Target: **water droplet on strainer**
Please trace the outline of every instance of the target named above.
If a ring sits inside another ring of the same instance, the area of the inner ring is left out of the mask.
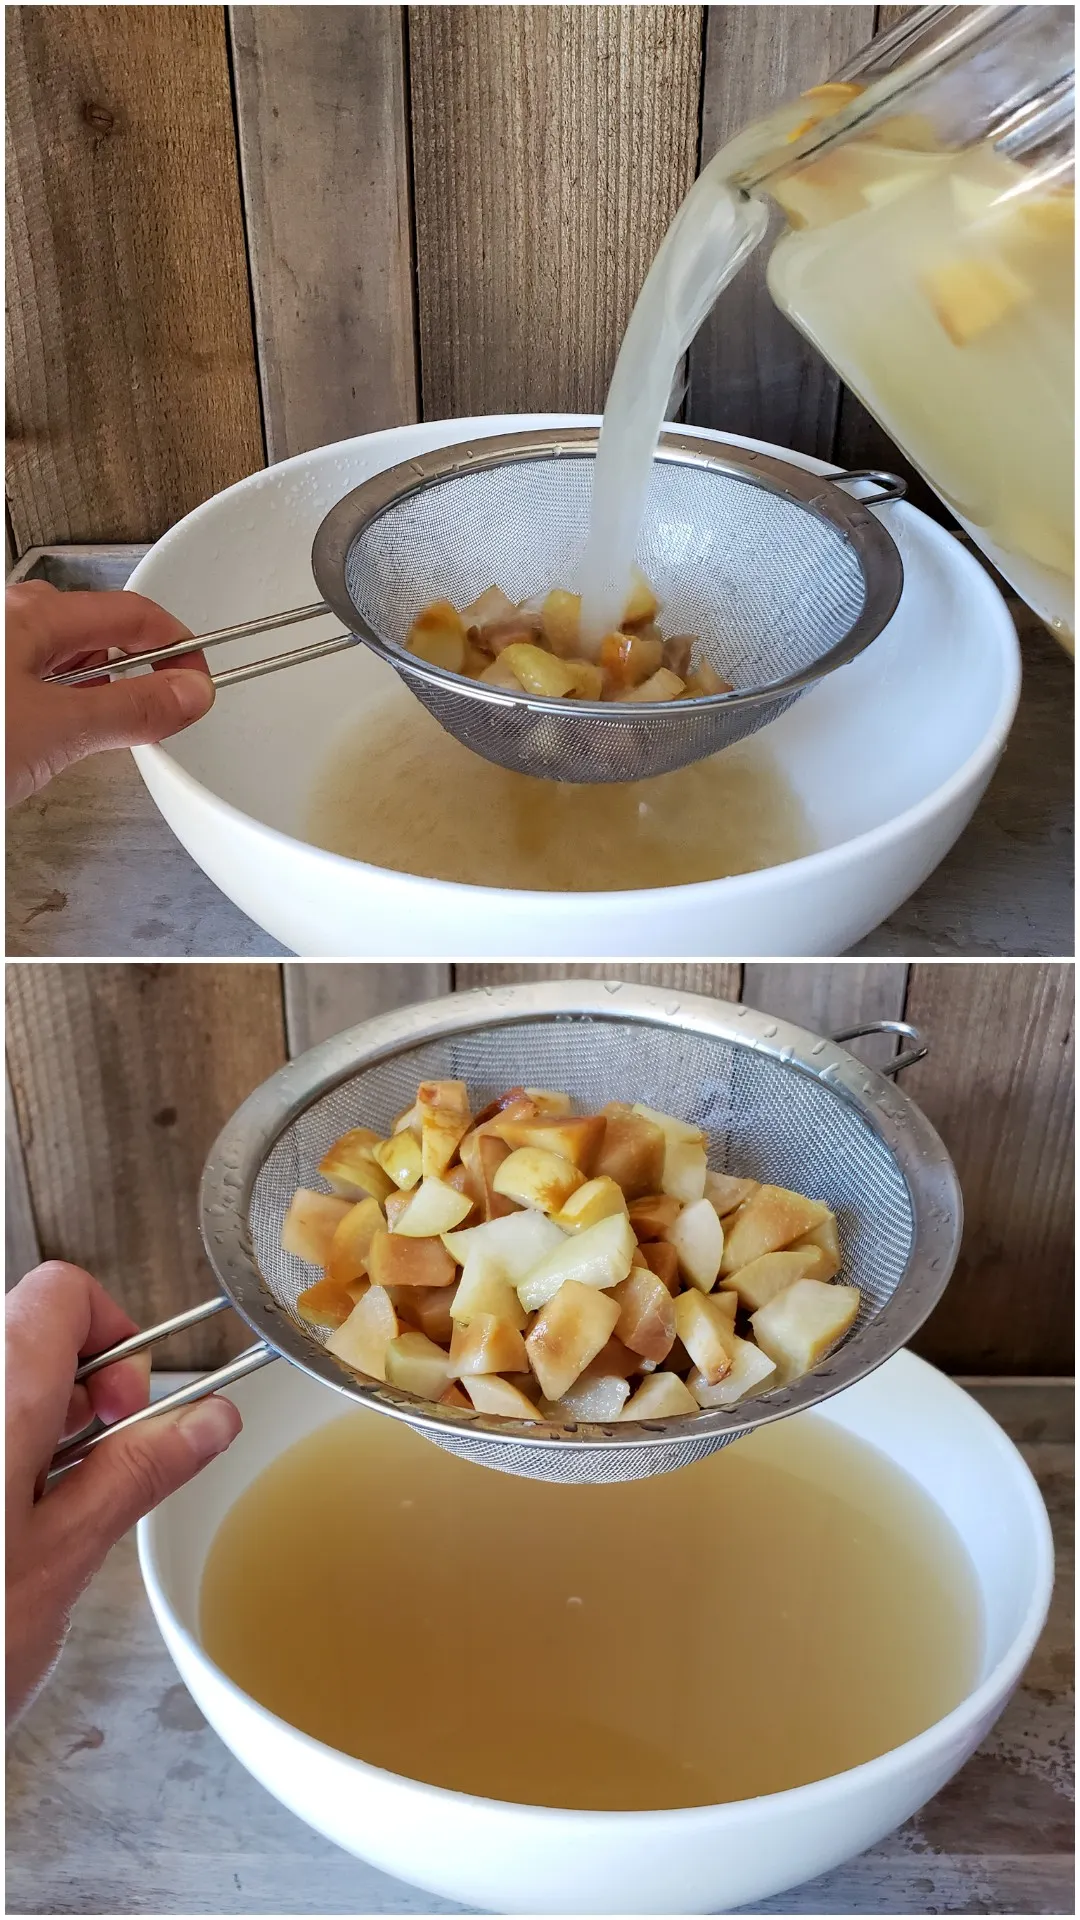
[[[739,1005],[736,1009],[737,1017],[744,1018],[747,1014],[749,1010],[745,1005]]]
[[[820,1039],[811,1049],[811,1053],[814,1057],[819,1056],[824,1052],[826,1043]]]
[[[603,984],[606,992],[613,995],[617,994],[621,992],[623,983],[610,981],[605,981]]]
[[[774,1023],[767,1026],[763,1029],[763,1038],[770,1039],[776,1036],[778,1029],[777,1025]]]
[[[940,1257],[934,1257],[929,1262],[930,1270],[935,1271],[939,1270],[942,1264]]]

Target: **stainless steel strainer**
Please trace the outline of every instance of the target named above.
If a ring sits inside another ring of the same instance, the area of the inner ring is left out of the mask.
[[[963,1210],[955,1173],[940,1139],[911,1100],[836,1044],[765,1014],[705,998],[611,982],[571,981],[470,992],[395,1012],[339,1035],[291,1062],[253,1093],[218,1137],[204,1171],[200,1202],[203,1239],[223,1294],[87,1362],[80,1377],[231,1304],[258,1337],[255,1347],[134,1419],[196,1399],[281,1356],[350,1399],[397,1417],[438,1444],[475,1462],[528,1477],[578,1483],[641,1478],[692,1463],[760,1425],[813,1406],[874,1370],[910,1339],[936,1303],[955,1264]],[[295,1187],[314,1184],[319,1160],[334,1139],[353,1124],[384,1127],[412,1101],[419,1080],[438,1077],[464,1079],[478,1104],[515,1083],[567,1090],[583,1112],[618,1097],[674,1113],[707,1130],[710,1165],[803,1190],[836,1210],[843,1254],[842,1278],[862,1289],[860,1319],[839,1350],[799,1381],[727,1410],[657,1422],[584,1424],[563,1431],[431,1404],[357,1375],[328,1353],[295,1311],[296,1294],[311,1280],[311,1269],[280,1250],[281,1221]],[[127,1421],[61,1449],[53,1468],[64,1468]],[[894,1074],[926,1052],[918,1045],[888,1068]],[[890,1030],[918,1038],[904,1023],[878,1023]]]
[[[826,480],[782,460],[689,433],[665,434],[656,458],[637,559],[662,599],[665,631],[698,634],[695,664],[705,659],[735,691],[675,703],[626,705],[538,698],[490,686],[421,662],[404,644],[415,613],[438,598],[464,607],[495,580],[516,601],[573,581],[588,526],[598,430],[591,428],[516,433],[435,450],[372,477],[331,508],[313,541],[312,570],[324,601],[118,662],[120,671],[335,611],[348,632],[217,676],[222,686],[339,651],[361,639],[390,664],[442,726],[471,750],[514,771],[567,782],[629,781],[660,775],[711,755],[773,721],[817,680],[855,657],[882,631],[898,604],[904,574],[896,545],[868,507],[903,497],[905,483],[887,474],[851,472]],[[843,489],[853,482],[869,482],[873,492],[861,500]],[[94,677],[86,670],[61,677],[66,685]]]

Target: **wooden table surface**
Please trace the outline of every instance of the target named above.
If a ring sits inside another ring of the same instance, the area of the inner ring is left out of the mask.
[[[8,816],[7,952],[10,957],[277,957],[287,952],[218,890],[176,840],[155,807],[127,753],[110,753],[71,769]],[[853,952],[866,957],[1060,957],[1073,953],[1073,665],[1032,614],[1011,598],[1024,649],[1024,682],[1019,711],[1004,757],[974,818],[951,852],[923,886]],[[113,549],[107,582],[115,586],[124,549]],[[90,584],[85,560],[72,584]]]
[[[179,1681],[149,1613],[130,1536],[116,1548],[78,1608],[69,1641],[52,1681],[13,1736],[8,1755],[7,1912],[21,1914],[424,1914],[464,1910],[396,1881],[333,1847],[281,1807],[232,1759]],[[902,1828],[840,1869],[755,1909],[766,1914],[1072,1914],[1072,1865],[1072,1383],[1013,1383],[973,1388],[1020,1445],[1047,1502],[1058,1546],[1058,1580],[1050,1618],[1022,1685],[977,1754],[943,1792]]]

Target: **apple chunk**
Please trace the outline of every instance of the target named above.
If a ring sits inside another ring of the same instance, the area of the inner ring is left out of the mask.
[[[595,1175],[610,1177],[620,1188],[628,1201],[659,1191],[664,1166],[665,1140],[662,1130],[629,1107],[618,1103],[611,1103],[605,1110],[606,1130],[594,1167]]]
[[[472,1198],[438,1177],[427,1175],[413,1192],[394,1226],[395,1234],[413,1238],[436,1237],[460,1225],[472,1210]]]
[[[372,1241],[368,1258],[368,1269],[373,1285],[379,1287],[403,1286],[440,1287],[452,1284],[456,1276],[455,1263],[440,1240],[410,1238],[401,1233],[377,1232]]]
[[[492,1374],[469,1375],[462,1384],[475,1410],[485,1415],[492,1415],[519,1420],[539,1421],[541,1416],[535,1404],[510,1382]]]
[[[529,1361],[546,1399],[559,1401],[608,1341],[619,1319],[620,1308],[615,1300],[596,1288],[568,1278],[542,1309],[526,1340]]]
[[[521,1332],[510,1321],[496,1319],[493,1315],[482,1314],[476,1316],[466,1324],[455,1326],[449,1354],[449,1370],[451,1375],[459,1377],[478,1374],[525,1372],[528,1367],[528,1358]]]
[[[375,1234],[386,1226],[386,1221],[378,1201],[369,1196],[351,1205],[335,1229],[325,1263],[327,1278],[342,1284],[363,1278],[367,1272],[370,1247]]]
[[[394,1290],[393,1300],[399,1319],[427,1336],[439,1346],[448,1347],[451,1342],[454,1326],[452,1311],[457,1288],[453,1285],[435,1288],[405,1287]],[[516,1296],[511,1292],[510,1296],[516,1303]]]
[[[573,1193],[585,1183],[583,1174],[561,1155],[546,1148],[526,1147],[511,1150],[496,1170],[493,1180],[494,1191],[517,1202],[524,1207],[534,1207],[549,1215],[558,1213]]]
[[[738,1178],[708,1169],[705,1181],[705,1195],[722,1219],[740,1206],[757,1191],[761,1183],[752,1179]]]
[[[350,1316],[358,1300],[347,1286],[325,1277],[297,1295],[296,1310],[300,1318],[310,1325],[340,1327]],[[363,1288],[363,1282],[355,1282],[357,1289]]]
[[[817,1247],[811,1249],[783,1250],[763,1255],[737,1270],[731,1277],[729,1285],[741,1306],[752,1314],[787,1287],[804,1278],[823,1278],[814,1270],[817,1262],[824,1257]]]
[[[472,1121],[465,1082],[448,1080],[422,1083],[418,1088],[416,1104],[420,1115],[422,1168],[423,1176],[439,1176],[446,1171]]]
[[[455,1260],[467,1266],[472,1255],[479,1251],[498,1264],[505,1278],[514,1286],[526,1277],[545,1257],[563,1244],[565,1236],[552,1220],[538,1210],[516,1211],[503,1218],[445,1234],[444,1244]]]
[[[657,1364],[670,1354],[676,1335],[675,1304],[663,1280],[648,1268],[635,1268],[615,1290],[612,1296],[619,1310],[617,1325],[619,1339],[626,1348]]]
[[[675,1248],[665,1241],[643,1243],[639,1245],[638,1253],[643,1261],[663,1282],[669,1293],[674,1294],[679,1290],[681,1282],[679,1277],[678,1258]]]
[[[503,1117],[490,1122],[491,1131],[513,1149],[527,1147],[545,1149],[562,1157],[588,1177],[595,1171],[594,1165],[604,1137],[606,1122],[604,1115],[576,1116],[541,1116],[535,1118],[519,1119]]]
[[[462,1139],[459,1150],[463,1166],[467,1169],[474,1188],[479,1196],[479,1204],[485,1222],[502,1217],[515,1211],[515,1203],[495,1190],[494,1181],[498,1168],[511,1152],[506,1143],[480,1129],[475,1128]]]
[[[789,1243],[788,1251],[800,1251],[814,1247],[824,1258],[807,1276],[824,1281],[831,1280],[840,1269],[842,1258],[836,1215],[830,1211],[826,1218],[818,1225]]]
[[[624,1405],[621,1419],[629,1421],[660,1419],[698,1413],[699,1409],[697,1401],[676,1374],[667,1371],[651,1374]]]
[[[374,1147],[383,1143],[379,1135],[368,1128],[359,1127],[349,1131],[334,1143],[320,1162],[318,1171],[337,1193],[356,1200],[369,1195],[382,1202],[394,1189],[394,1183],[375,1158]]]
[[[538,1263],[518,1285],[518,1294],[522,1305],[528,1312],[543,1307],[568,1280],[594,1288],[609,1288],[626,1279],[637,1243],[627,1216],[614,1213],[579,1234],[564,1237],[560,1246]],[[548,1398],[557,1399],[559,1394],[548,1394]]]
[[[639,1239],[646,1241],[665,1238],[679,1216],[682,1204],[674,1195],[658,1193],[636,1199],[629,1204],[629,1217]]]
[[[385,1356],[385,1379],[390,1384],[427,1400],[438,1401],[449,1383],[451,1369],[447,1353],[420,1331],[411,1330],[400,1334],[388,1344]]]
[[[703,1197],[685,1206],[666,1234],[667,1241],[675,1249],[680,1272],[684,1280],[703,1293],[708,1293],[714,1286],[719,1273],[724,1246],[724,1229],[714,1208],[708,1199]]]
[[[806,1279],[795,1282],[752,1315],[751,1324],[757,1344],[776,1365],[785,1383],[798,1377],[819,1363],[851,1328],[859,1311],[860,1295],[859,1289]]]
[[[582,1373],[562,1397],[557,1406],[576,1419],[592,1422],[604,1422],[617,1420],[630,1394],[629,1379],[620,1373],[606,1373],[602,1370],[603,1352]]]
[[[716,1385],[730,1370],[733,1361],[734,1339],[732,1323],[726,1310],[715,1298],[692,1289],[677,1296],[674,1302],[674,1313],[677,1333],[690,1357],[710,1385]]]
[[[732,1405],[748,1395],[761,1389],[765,1382],[776,1376],[776,1363],[752,1342],[734,1336],[732,1340],[733,1354],[729,1371],[717,1383],[710,1383],[703,1372],[696,1368],[687,1376],[687,1387],[702,1408],[720,1408]]]
[[[389,1294],[380,1286],[372,1285],[363,1296],[346,1322],[333,1332],[326,1343],[326,1349],[348,1364],[375,1379],[386,1380],[386,1354],[391,1341],[397,1338],[399,1330],[397,1319]]]
[[[761,1255],[789,1246],[792,1240],[822,1223],[831,1211],[826,1205],[795,1192],[771,1185],[762,1185],[726,1224],[721,1272],[725,1275],[732,1274]]]
[[[579,1233],[597,1224],[603,1219],[616,1214],[627,1214],[627,1204],[621,1189],[608,1176],[598,1176],[585,1182],[572,1193],[553,1217],[556,1224],[568,1233]]]
[[[515,1290],[496,1258],[481,1248],[470,1254],[455,1293],[452,1314],[455,1325],[465,1324],[479,1315],[488,1315],[520,1329],[526,1325],[527,1316]]]
[[[283,1251],[294,1255],[310,1264],[325,1268],[327,1263],[334,1234],[354,1203],[346,1198],[301,1188],[293,1194],[282,1226],[281,1243]]]
[[[405,1129],[374,1145],[372,1151],[377,1162],[400,1191],[411,1191],[421,1179],[422,1161],[420,1142],[410,1130]]]

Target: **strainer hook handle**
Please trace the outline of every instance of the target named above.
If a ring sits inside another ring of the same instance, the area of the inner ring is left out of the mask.
[[[841,1045],[853,1039],[882,1034],[896,1035],[912,1042],[909,1048],[876,1069],[882,1076],[893,1077],[926,1057],[930,1049],[920,1030],[907,1021],[883,1019],[862,1024],[832,1034],[833,1041]]]
[[[831,476],[832,484],[844,486],[852,482],[867,482],[878,490],[868,494],[859,492],[855,496],[862,505],[878,505],[903,500],[907,493],[907,484],[901,477],[883,470],[869,469],[853,469],[839,471]]]

